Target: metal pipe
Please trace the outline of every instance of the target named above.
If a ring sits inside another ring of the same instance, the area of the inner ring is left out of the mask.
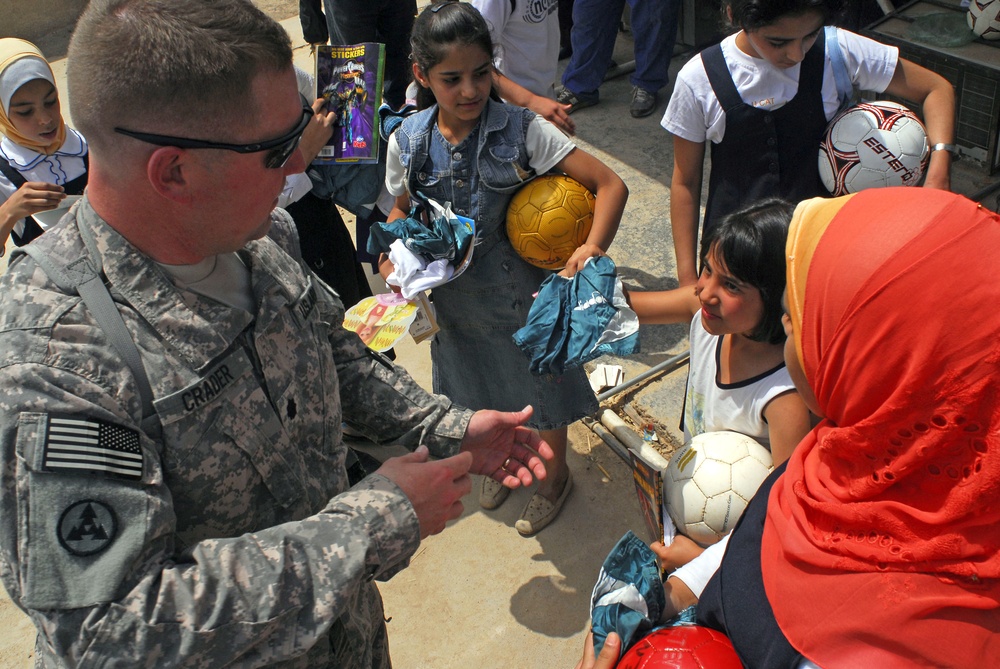
[[[624,63],[617,64],[607,70],[602,81],[607,81],[630,73],[636,71],[636,64],[635,59]]]
[[[660,363],[640,374],[598,395],[597,398],[599,402],[603,401],[655,375],[672,371],[680,367],[689,361],[690,353],[689,349]]]
[[[631,467],[631,459],[625,446],[602,424],[593,418],[589,417],[583,419],[584,424],[588,427],[604,441],[616,455]]]

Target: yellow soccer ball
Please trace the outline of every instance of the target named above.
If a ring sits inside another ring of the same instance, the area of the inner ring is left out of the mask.
[[[540,268],[555,270],[563,268],[575,250],[586,241],[592,227],[595,196],[584,186],[566,175],[545,175],[536,178],[518,190],[507,208],[506,225],[508,237],[514,248],[525,261]]]

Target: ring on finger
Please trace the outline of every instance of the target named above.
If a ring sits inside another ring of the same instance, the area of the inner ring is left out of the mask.
[[[508,471],[508,467],[511,461],[511,457],[508,457],[504,462],[501,467],[502,470],[507,471]]]

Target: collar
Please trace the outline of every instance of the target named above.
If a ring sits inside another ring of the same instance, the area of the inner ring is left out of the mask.
[[[25,147],[14,142],[5,136],[0,137],[0,154],[16,169],[20,171],[30,170],[50,156],[81,157],[87,153],[88,149],[86,142],[80,133],[71,128],[67,127],[66,137],[62,145],[54,152],[48,156],[33,149]]]
[[[177,288],[162,269],[150,258],[142,253],[95,212],[85,194],[75,209],[76,223],[82,233],[92,236],[104,272],[111,287],[143,317],[170,346],[195,369],[202,370],[227,351],[254,320],[265,323],[285,304],[292,303],[308,289],[309,283],[304,274],[293,270],[299,266],[269,237],[249,243],[241,252],[248,261],[255,300],[261,305],[255,315],[223,305],[197,294]],[[275,210],[272,214],[272,224],[284,227],[289,224],[283,211]]]

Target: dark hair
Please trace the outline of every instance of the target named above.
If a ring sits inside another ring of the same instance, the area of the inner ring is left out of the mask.
[[[473,45],[481,47],[492,60],[494,53],[494,47],[487,23],[478,10],[470,4],[454,0],[434,1],[415,18],[410,39],[412,60],[426,77],[430,69],[446,58],[452,45]],[[420,86],[417,96],[417,107],[422,110],[436,103],[432,90]]]
[[[722,7],[724,16],[734,28],[753,31],[773,23],[786,15],[798,15],[811,11],[818,11],[823,15],[824,25],[831,23],[833,19],[841,13],[846,5],[846,0],[723,0]]]
[[[793,205],[779,198],[770,198],[728,215],[706,234],[702,241],[700,257],[703,266],[710,252],[714,252],[732,276],[759,289],[764,308],[760,323],[748,336],[751,340],[780,345],[785,339],[781,318],[783,312],[781,302],[786,283],[785,260],[785,246],[788,229],[794,210]]]
[[[121,139],[113,131],[114,126],[137,127],[153,132],[179,134],[191,127],[198,127],[202,133],[221,135],[217,138],[231,141],[232,127],[254,119],[258,107],[252,96],[251,85],[258,74],[292,69],[292,51],[289,37],[282,27],[247,0],[91,0],[77,24],[69,46],[67,61],[68,97],[75,126],[94,144],[113,145]]]

